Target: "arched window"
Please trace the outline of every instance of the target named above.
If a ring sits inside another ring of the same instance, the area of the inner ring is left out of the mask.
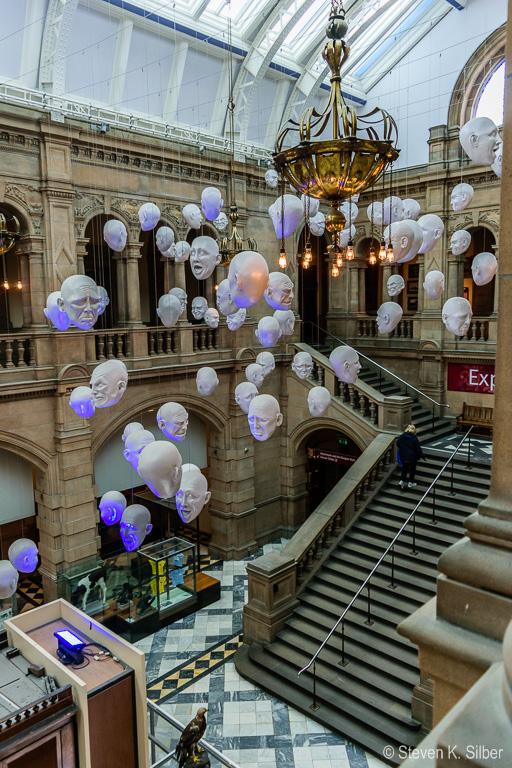
[[[475,117],[488,117],[498,126],[503,125],[504,113],[505,64],[504,60],[494,71],[484,84],[479,95],[475,112]]]

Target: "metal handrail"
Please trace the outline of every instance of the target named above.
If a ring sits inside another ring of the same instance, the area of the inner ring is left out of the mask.
[[[147,698],[147,704],[150,714],[150,723],[152,727],[154,714],[162,718],[179,731],[182,732],[186,727],[178,720],[166,712],[151,700]],[[240,768],[238,764],[226,757],[222,752],[205,740],[201,739],[198,744],[204,750],[221,763],[229,768]],[[160,758],[151,764],[150,768],[159,768],[172,759],[174,751],[170,752],[155,736],[150,728],[149,739],[152,745],[153,752],[153,744],[166,753],[162,758]]]
[[[409,523],[426,497],[434,487],[440,477],[444,472],[466,439],[470,436],[473,426],[471,426],[435,478],[423,495],[409,516],[368,575],[324,640],[306,666],[298,672],[299,676],[314,664],[318,656],[360,595],[384,560],[396,543],[398,539]]]
[[[391,371],[365,355],[356,349],[358,355],[399,381],[408,388],[416,392],[437,406],[445,408],[450,408],[450,405],[445,403],[439,403],[425,393],[415,387]],[[305,321],[305,324],[310,324],[337,341],[346,346],[350,346],[343,340],[324,329],[312,321]]]

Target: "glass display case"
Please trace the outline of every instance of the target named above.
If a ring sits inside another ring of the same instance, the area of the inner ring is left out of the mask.
[[[177,537],[173,537],[166,540],[140,548],[137,552],[138,566],[139,600],[149,601],[156,609],[160,615],[172,613],[183,608],[197,601],[196,567],[195,548],[193,544]]]
[[[0,599],[0,633],[4,628],[4,621],[16,615],[17,615],[17,597],[16,592],[11,596],[4,599]]]

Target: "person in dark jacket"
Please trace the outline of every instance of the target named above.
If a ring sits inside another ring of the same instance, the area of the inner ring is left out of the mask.
[[[424,455],[416,433],[416,427],[411,424],[406,427],[404,433],[397,439],[397,447],[399,451],[400,459],[402,466],[401,478],[399,482],[400,487],[404,487],[407,481],[407,477],[409,477],[408,488],[415,487],[418,483],[414,482],[417,462],[420,458],[426,461],[427,459]]]

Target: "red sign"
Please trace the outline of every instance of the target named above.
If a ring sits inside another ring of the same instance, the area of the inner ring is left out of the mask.
[[[495,378],[495,365],[448,363],[448,390],[456,391],[494,394]]]
[[[344,465],[346,466],[350,466],[355,463],[357,457],[337,453],[329,451],[308,448],[307,450],[308,458],[321,460]]]

